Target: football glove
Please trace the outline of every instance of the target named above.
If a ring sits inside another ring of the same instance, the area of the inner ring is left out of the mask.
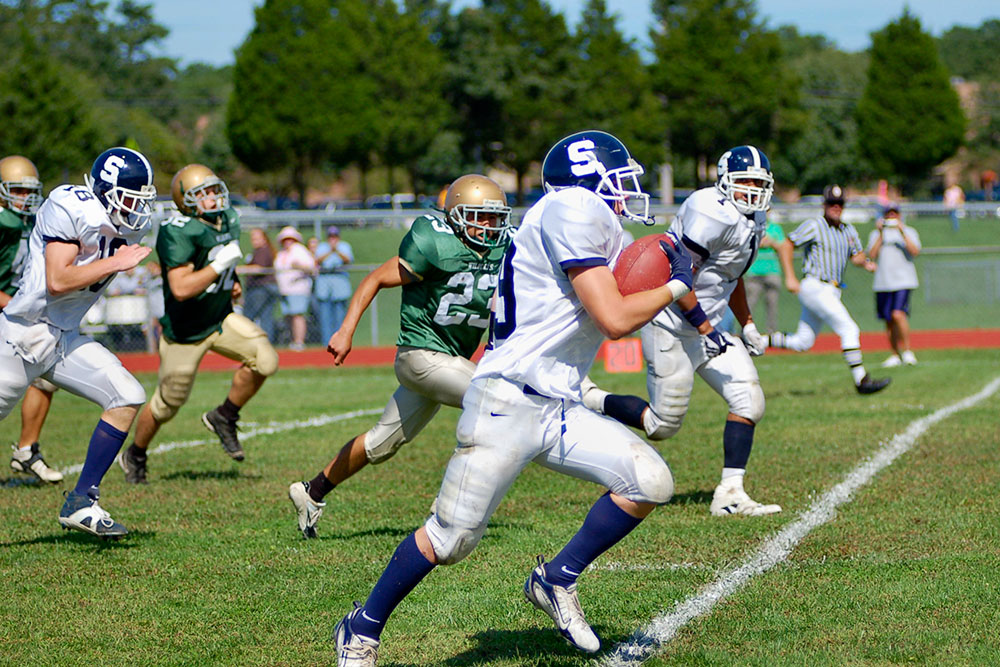
[[[713,329],[707,333],[701,336],[702,345],[708,359],[711,359],[725,352],[733,343],[732,339],[725,332]]]
[[[746,346],[748,351],[751,356],[761,356],[765,353],[767,345],[767,338],[760,333],[753,322],[749,322],[743,327],[742,338]]]
[[[693,272],[691,256],[682,243],[674,237],[674,246],[664,240],[659,242],[660,247],[670,262],[671,268],[671,279],[667,282],[667,286],[670,290],[674,301],[690,292],[693,280]]]
[[[220,249],[210,264],[211,268],[219,275],[221,275],[230,268],[238,263],[242,255],[238,242],[232,241]]]

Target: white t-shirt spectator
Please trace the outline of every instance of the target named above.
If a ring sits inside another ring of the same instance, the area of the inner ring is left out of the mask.
[[[903,234],[898,227],[885,227],[883,231],[883,244],[878,257],[878,265],[874,274],[873,291],[878,292],[890,292],[908,289],[914,289],[918,287],[917,271],[912,257],[906,249]],[[921,245],[918,233],[913,228],[906,226],[905,233],[912,243],[919,249]],[[878,238],[878,230],[873,230],[870,235],[868,245],[869,252]]]

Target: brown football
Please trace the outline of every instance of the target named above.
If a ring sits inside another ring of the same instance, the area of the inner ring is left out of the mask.
[[[667,283],[671,275],[670,262],[658,244],[662,239],[673,245],[672,239],[663,233],[641,237],[625,248],[620,255],[613,271],[620,293],[626,295],[659,287]]]

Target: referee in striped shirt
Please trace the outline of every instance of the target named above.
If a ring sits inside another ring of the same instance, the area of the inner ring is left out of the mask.
[[[891,378],[873,379],[867,373],[863,365],[860,347],[860,329],[841,301],[842,275],[848,261],[870,272],[875,270],[876,264],[867,257],[857,232],[852,225],[841,220],[844,203],[843,189],[838,185],[829,185],[824,190],[823,216],[805,221],[789,235],[776,250],[786,277],[786,285],[792,293],[797,293],[803,309],[795,333],[773,333],[768,338],[768,346],[799,351],[809,350],[813,345],[817,334],[826,323],[840,338],[844,358],[850,368],[856,389],[860,394],[872,394],[885,388],[891,382]],[[803,247],[805,258],[803,267],[804,277],[800,282],[795,277],[792,259],[794,247]]]

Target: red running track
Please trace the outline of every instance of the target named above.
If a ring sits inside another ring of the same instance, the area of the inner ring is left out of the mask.
[[[1000,329],[969,329],[965,330],[939,330],[911,332],[911,345],[915,350],[932,349],[973,349],[1000,348]],[[279,355],[279,368],[310,368],[333,367],[332,358],[323,348],[317,347],[301,351],[280,350]],[[396,347],[360,347],[353,349],[343,366],[358,367],[392,365]],[[127,369],[133,372],[157,372],[159,364],[158,355],[139,353],[126,353],[118,355]],[[887,336],[881,332],[862,332],[861,337],[862,352],[889,351]],[[199,371],[221,370],[233,371],[238,367],[238,363],[211,352],[203,358]],[[839,339],[832,333],[819,334],[811,353],[827,353],[840,351]],[[782,350],[773,350],[768,353],[786,354],[790,352]],[[604,359],[602,347],[597,360]],[[474,358],[483,353],[481,349]]]

